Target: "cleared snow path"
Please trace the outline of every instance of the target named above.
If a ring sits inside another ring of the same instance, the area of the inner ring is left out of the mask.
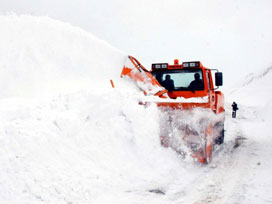
[[[272,163],[272,143],[266,131],[267,127],[265,125],[264,121],[259,121],[256,117],[256,112],[253,107],[242,107],[240,112],[238,112],[238,118],[232,119],[230,114],[227,114],[226,121],[226,131],[225,136],[226,140],[224,147],[220,147],[218,151],[215,153],[213,163],[208,166],[203,166],[203,172],[195,178],[194,182],[189,184],[183,191],[183,196],[176,200],[179,203],[191,203],[195,204],[210,203],[226,203],[224,204],[235,203],[239,204],[243,203],[247,204],[252,203],[272,203],[272,197],[271,193],[272,185],[271,169]]]

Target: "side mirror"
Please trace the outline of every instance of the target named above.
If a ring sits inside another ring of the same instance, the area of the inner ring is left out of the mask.
[[[215,85],[218,86],[222,86],[223,84],[223,76],[222,72],[216,72],[215,75]]]

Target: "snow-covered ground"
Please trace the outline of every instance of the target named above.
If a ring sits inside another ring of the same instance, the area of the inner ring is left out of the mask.
[[[211,165],[201,165],[195,162],[189,157],[183,158],[170,149],[162,148],[159,139],[159,111],[155,105],[145,107],[138,105],[138,100],[144,96],[130,83],[118,78],[127,55],[80,29],[45,17],[38,17],[9,15],[0,17],[1,32],[0,37],[0,151],[0,203],[63,203],[67,204],[86,203],[104,204],[109,203],[192,203],[196,204],[205,203],[272,203],[272,178],[270,174],[272,165],[272,142],[270,138],[271,116],[270,100],[271,84],[269,80],[271,69],[265,74],[252,75],[253,80],[239,86],[239,89],[226,95],[226,143],[215,152]],[[238,119],[232,119],[230,107],[232,100],[239,103]],[[114,80],[116,88],[111,88],[110,79]],[[254,104],[250,102],[258,98]]]

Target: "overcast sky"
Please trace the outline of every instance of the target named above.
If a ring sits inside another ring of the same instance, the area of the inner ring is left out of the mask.
[[[0,9],[2,13],[13,11],[19,14],[44,15],[67,22],[90,32],[126,53],[133,55],[141,61],[143,65],[149,68],[152,62],[172,62],[177,57],[180,61],[199,60],[209,68],[217,68],[224,72],[226,85],[231,84],[248,73],[263,69],[272,65],[272,0],[266,0],[153,0],[34,0],[0,0]]]

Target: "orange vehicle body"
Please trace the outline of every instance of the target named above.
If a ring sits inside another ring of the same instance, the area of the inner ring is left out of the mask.
[[[167,63],[153,64],[150,72],[145,67],[141,65],[139,61],[132,56],[128,56],[128,62],[123,68],[121,75],[121,77],[127,77],[134,81],[143,92],[146,95],[151,95],[158,96],[159,100],[155,101],[158,107],[163,111],[167,112],[167,117],[172,118],[173,111],[178,112],[178,115],[182,115],[186,110],[190,111],[199,108],[207,110],[220,117],[216,117],[216,120],[206,123],[203,133],[203,147],[195,150],[192,147],[190,151],[192,156],[201,163],[208,163],[211,161],[213,148],[215,143],[218,143],[218,138],[221,137],[219,143],[221,144],[224,137],[224,132],[223,128],[224,120],[224,97],[223,93],[219,91],[215,91],[212,74],[212,70],[203,66],[201,62],[187,62],[179,64],[178,60],[175,60],[173,66]],[[187,87],[174,87],[172,91],[163,86],[163,82],[159,80],[161,76],[171,75],[172,77],[176,77],[175,84],[179,83],[178,78],[183,72],[192,75],[196,72],[200,72],[204,86],[199,90],[191,90]],[[182,139],[188,138],[193,131],[186,126],[181,128],[182,130],[179,136]],[[160,136],[162,145],[166,147],[170,146],[168,141],[169,135],[162,133]],[[220,131],[214,130],[220,125]],[[190,63],[196,66],[190,67]],[[208,118],[204,119],[202,120],[209,120]]]

